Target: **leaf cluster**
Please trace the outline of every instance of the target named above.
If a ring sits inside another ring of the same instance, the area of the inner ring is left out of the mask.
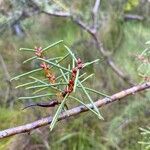
[[[85,86],[84,84],[87,80],[93,76],[93,74],[87,75],[85,71],[84,73],[84,68],[88,67],[90,65],[99,61],[99,59],[93,60],[95,61],[87,62],[82,64],[82,69],[77,71],[77,72],[74,83],[73,92],[69,93],[68,93],[62,97],[62,96],[59,95],[64,92],[65,87],[67,87],[69,83],[72,73],[72,69],[75,68],[76,63],[77,65],[77,60],[78,60],[75,55],[70,49],[70,48],[65,45],[62,40],[59,41],[54,43],[42,49],[42,53],[44,53],[49,50],[52,50],[54,46],[58,45],[59,44],[63,44],[64,48],[66,49],[66,53],[64,56],[60,56],[49,58],[43,57],[39,57],[35,55],[36,51],[36,49],[26,48],[20,48],[20,51],[24,51],[33,53],[33,56],[23,62],[24,64],[36,59],[41,62],[43,62],[49,65],[52,72],[55,72],[56,76],[56,82],[54,83],[49,82],[49,81],[46,77],[41,74],[41,78],[36,77],[37,72],[43,72],[43,68],[39,66],[39,68],[35,69],[32,70],[19,75],[11,79],[11,81],[13,80],[17,80],[23,77],[29,78],[31,81],[26,83],[20,84],[15,88],[23,88],[26,90],[34,90],[33,94],[31,96],[23,97],[18,98],[21,100],[31,99],[35,99],[44,97],[48,97],[48,98],[51,102],[54,98],[61,102],[56,111],[51,124],[50,127],[51,131],[53,129],[57,121],[60,114],[63,110],[65,111],[66,102],[70,99],[76,101],[85,106],[93,113],[101,119],[103,119],[103,118],[97,107],[94,103],[93,99],[90,95],[90,93],[94,93],[105,97],[109,97],[109,96],[100,92]],[[87,105],[77,96],[77,92],[81,92],[84,96],[86,96],[89,101],[93,106],[93,108],[91,108]],[[67,62],[67,66],[62,62],[68,61]]]

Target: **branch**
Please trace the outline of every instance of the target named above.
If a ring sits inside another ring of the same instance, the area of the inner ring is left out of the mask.
[[[45,126],[51,123],[53,118],[51,117],[46,117],[28,124],[12,128],[7,129],[2,131],[0,131],[0,139],[1,139],[14,135],[22,133],[30,132],[35,129],[40,127]],[[122,91],[113,95],[109,98],[105,98],[97,100],[95,103],[95,104],[97,107],[101,107],[126,97],[126,96],[131,95],[136,93],[150,88],[150,82],[145,82],[147,83],[144,83]],[[89,110],[88,108],[82,105],[77,107],[76,107],[66,111],[66,112],[61,113],[58,119],[58,121],[62,120],[69,117],[77,115],[83,112],[85,112]],[[87,104],[88,107],[93,108],[93,105],[91,104]]]
[[[131,14],[124,14],[124,20],[126,21],[130,20],[134,20],[143,21],[144,19],[144,17],[139,15]]]
[[[46,10],[42,10],[42,12],[48,15],[53,16],[71,18],[73,22],[77,24],[79,26],[84,30],[90,34],[94,40],[96,44],[97,49],[98,49],[105,58],[107,63],[116,74],[122,79],[126,82],[131,85],[135,85],[134,84],[131,80],[128,75],[127,75],[123,72],[122,71],[115,63],[114,61],[110,56],[103,46],[102,42],[100,41],[98,37],[98,33],[97,33],[98,31],[96,25],[97,27],[97,23],[93,23],[93,26],[91,27],[78,18],[77,18],[72,14],[68,15],[70,14],[64,16],[54,12],[47,12]],[[96,0],[95,3],[93,10],[95,14],[94,13],[94,18],[96,17],[97,19],[97,14],[100,3],[100,0]]]
[[[43,10],[40,12],[50,15],[57,17],[70,17],[71,16],[70,13],[65,12],[61,11],[53,13],[53,12]]]
[[[97,27],[98,19],[97,15],[98,17],[98,12],[100,5],[101,0],[95,0],[95,2],[94,6],[92,10],[93,24],[94,28],[96,29]]]

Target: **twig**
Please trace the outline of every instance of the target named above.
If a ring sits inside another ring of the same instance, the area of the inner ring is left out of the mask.
[[[98,12],[100,5],[100,0],[95,0],[95,2],[94,6],[92,10],[93,24],[94,28],[97,29],[98,19]]]
[[[52,13],[54,12],[49,12],[44,10],[40,11],[46,14],[51,15],[52,15],[56,17],[70,17],[71,16],[70,13],[60,11],[58,12]]]
[[[144,19],[144,17],[139,15],[133,14],[124,14],[124,20],[127,20],[125,21],[130,20],[134,20],[143,21]]]
[[[51,117],[46,117],[39,120],[20,126],[12,128],[7,129],[2,131],[0,131],[0,139],[1,139],[14,135],[23,133],[30,132],[35,129],[40,127],[45,126],[51,123],[53,118]],[[147,82],[145,83],[131,87],[132,88],[127,89],[113,95],[109,98],[105,98],[97,100],[95,103],[95,104],[97,107],[101,107],[126,97],[126,96],[135,94],[136,93],[150,88],[150,82]],[[85,107],[86,106],[81,105],[81,106],[76,107],[66,111],[66,112],[61,113],[58,119],[59,121],[69,117],[77,115],[83,112],[90,110]],[[93,105],[91,104],[87,104],[87,106],[93,109]]]
[[[42,102],[30,104],[24,107],[23,110],[28,108],[31,107],[37,106],[40,107],[55,107],[55,106],[60,104],[61,103],[56,100],[52,100],[49,102]]]
[[[90,34],[94,40],[96,44],[97,49],[100,51],[100,52],[105,58],[107,62],[107,63],[118,76],[126,82],[131,85],[135,85],[134,84],[131,80],[128,75],[127,75],[123,72],[122,71],[114,62],[114,61],[110,55],[108,55],[108,53],[104,48],[102,42],[99,40],[97,30],[97,22],[96,25],[94,23],[92,27],[89,26],[81,20],[73,15],[74,14],[70,14],[70,15],[64,17],[69,18],[71,18],[74,23],[75,23]],[[98,18],[97,17],[97,12],[100,4],[100,0],[98,0],[95,2],[94,9],[93,7],[95,15],[94,17]],[[42,12],[48,15],[53,16],[57,16],[58,18],[58,14],[54,12],[47,12],[46,10],[42,10]],[[61,14],[59,17],[63,17]]]

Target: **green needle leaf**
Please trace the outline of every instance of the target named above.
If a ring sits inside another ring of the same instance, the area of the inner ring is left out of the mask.
[[[65,74],[62,70],[61,68],[60,71],[62,75],[62,76],[67,84],[68,81]]]
[[[59,63],[66,59],[70,54],[68,53],[60,59],[57,63]]]
[[[72,68],[76,67],[75,66],[75,61],[76,60],[72,59]]]
[[[75,61],[77,62],[77,58],[75,56],[73,52],[72,54],[72,52],[69,48],[69,46],[68,48],[65,44],[64,46],[70,54]]]
[[[29,76],[29,78],[34,79],[34,80],[43,84],[47,85],[48,83],[45,82],[41,80],[31,76]]]
[[[38,69],[33,70],[19,75],[11,79],[10,81],[15,80],[17,80],[21,77],[34,73],[42,70],[42,68],[38,68]]]
[[[56,80],[57,80],[63,77],[63,75],[61,75],[57,77]],[[69,74],[68,72],[65,73],[63,72],[65,76]],[[62,70],[62,69],[61,68],[61,70]]]
[[[37,56],[34,56],[30,58],[24,61],[23,60],[23,64],[24,64],[28,62],[37,58]]]
[[[35,86],[28,87],[25,89],[33,89],[37,88],[50,87],[52,88],[53,86],[66,85],[69,83],[56,83],[52,84],[48,84],[44,85],[46,84],[42,85],[44,84]]]
[[[66,69],[66,68],[59,65],[53,62],[46,60],[42,58],[36,58],[43,61],[55,67],[63,69],[63,70],[71,72],[70,70]]]
[[[106,97],[110,98],[110,96],[108,95],[95,90],[87,87],[84,87],[86,90],[100,95]],[[80,86],[79,88],[81,88]]]
[[[77,91],[76,90],[78,80],[79,76],[79,70],[77,70],[77,72],[74,84],[73,92]]]
[[[79,79],[83,77],[83,76],[87,74],[85,73],[83,73],[83,74],[79,76]]]
[[[63,108],[68,96],[68,94],[67,94],[62,101],[56,112],[50,125],[50,131],[52,131],[55,125],[58,120],[59,114],[60,116],[60,113]]]
[[[90,62],[87,62],[83,64],[83,68],[84,68],[94,63],[96,63],[100,60],[98,59],[95,60]]]
[[[81,83],[85,82],[85,81],[90,78],[95,74],[91,74],[85,78],[81,81]]]
[[[102,117],[98,109],[95,105],[89,94],[87,92],[83,85],[82,85],[80,81],[78,81],[78,82],[82,89],[85,94],[93,106],[93,107],[95,110],[95,112],[96,110],[99,115],[100,120]]]
[[[23,100],[28,99],[34,99],[44,97],[57,95],[53,93],[49,94],[46,94],[33,96],[27,97],[20,97],[19,100],[22,100],[25,99]]]
[[[49,87],[43,87],[45,88],[41,88],[33,92],[33,94],[35,94],[44,90],[48,88]]]
[[[61,41],[58,41],[50,45],[43,49],[43,51],[49,50],[48,49],[53,47],[57,45],[58,44],[63,42],[63,40],[59,40]]]
[[[70,95],[69,96],[69,97],[77,101],[83,105],[95,114],[99,117],[99,114],[95,112],[92,108],[88,107],[90,106],[84,103],[80,100],[77,98]],[[105,119],[103,117],[100,119]]]
[[[23,51],[28,51],[35,52],[36,50],[35,49],[25,48],[21,48],[18,50]]]
[[[30,82],[16,86],[15,88],[20,88],[21,87],[28,86],[28,85],[36,83],[38,81],[34,81]]]
[[[56,57],[48,59],[48,61],[50,61],[62,59],[62,57]]]

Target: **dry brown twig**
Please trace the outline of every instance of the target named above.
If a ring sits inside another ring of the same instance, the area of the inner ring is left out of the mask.
[[[46,117],[39,120],[35,121],[31,123],[16,127],[8,129],[1,131],[0,132],[0,139],[1,139],[14,135],[24,133],[28,133],[35,129],[40,127],[45,126],[51,123],[53,118],[51,117]],[[95,104],[97,107],[101,107],[126,97],[127,96],[132,95],[138,92],[143,91],[150,88],[150,82],[147,82],[145,83],[131,87],[131,88],[124,90],[113,95],[109,98],[105,98],[97,100],[95,103]],[[62,120],[69,117],[77,115],[83,112],[85,112],[89,110],[88,108],[82,105],[77,107],[76,107],[66,111],[66,112],[61,113],[58,119],[58,121]],[[92,104],[88,104],[87,103],[88,107],[93,108],[93,106]]]

